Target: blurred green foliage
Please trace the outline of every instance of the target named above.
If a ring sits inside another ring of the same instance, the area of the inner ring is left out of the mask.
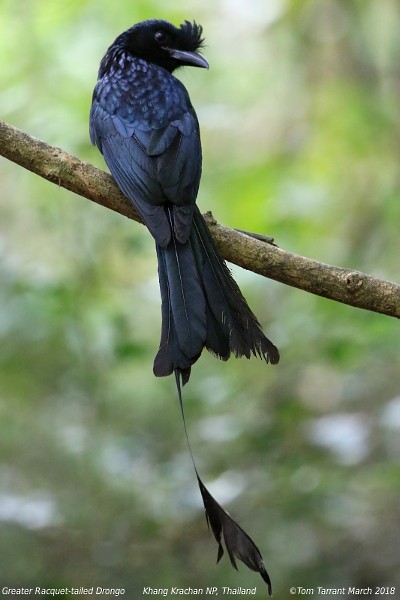
[[[145,229],[50,184],[2,159],[0,174],[0,584],[125,587],[130,598],[141,597],[143,586],[257,586],[259,598],[266,592],[260,579],[243,567],[234,573],[227,559],[215,567],[216,546],[208,534],[185,443],[173,379],[154,379],[151,366],[159,342],[160,306],[153,242]],[[69,0],[2,0],[0,7],[0,114],[4,120],[103,168],[105,163],[88,141],[88,113],[99,60],[116,35],[137,21],[158,16],[177,23],[192,18],[204,25],[209,73],[187,69],[179,75],[189,90],[200,119],[204,151],[204,171],[198,204],[229,226],[272,234],[281,247],[333,264],[359,269],[388,279],[399,280],[400,150],[400,17],[397,0],[255,0],[245,3],[234,0],[139,1]],[[281,349],[281,365],[273,368],[255,361],[219,362],[204,353],[184,391],[190,433],[201,474],[214,494],[253,537],[264,555],[277,597],[286,597],[289,587],[399,585],[400,407],[399,331],[397,321],[311,296],[234,268],[235,275],[267,333]]]

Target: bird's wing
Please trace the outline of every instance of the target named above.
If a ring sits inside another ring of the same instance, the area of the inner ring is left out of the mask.
[[[198,123],[194,112],[188,110],[169,124],[167,128],[152,132],[150,143],[147,149],[148,154],[155,158],[157,166],[157,177],[167,198],[173,204],[174,231],[178,240],[183,243],[189,238],[191,228],[193,211],[197,196],[201,173],[202,155]]]
[[[165,199],[162,189],[157,180],[155,166],[143,147],[134,136],[134,132],[130,127],[117,117],[113,117],[94,100],[91,111],[90,122],[90,133],[92,142],[96,144],[103,155],[109,169],[121,190],[137,209],[147,227],[155,239],[160,245],[165,246],[169,243],[171,236],[170,226],[163,207]]]
[[[119,187],[135,206],[155,239],[160,245],[165,246],[169,243],[171,233],[170,226],[163,206],[169,201],[173,204],[174,228],[177,239],[182,242],[188,239],[190,232],[194,205],[197,194],[201,172],[201,150],[197,118],[191,111],[184,112],[181,117],[173,120],[166,126],[155,129],[146,124],[135,122],[131,123],[117,115],[110,116],[95,99],[91,111],[90,129],[92,141],[99,147],[111,172]]]

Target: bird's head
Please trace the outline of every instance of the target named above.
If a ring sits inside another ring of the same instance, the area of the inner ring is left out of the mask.
[[[123,46],[124,50],[133,56],[141,58],[158,65],[171,72],[177,68],[184,65],[207,68],[209,63],[198,53],[203,44],[202,33],[202,27],[194,22],[185,21],[179,28],[164,20],[148,20],[135,25],[120,35],[115,42]]]

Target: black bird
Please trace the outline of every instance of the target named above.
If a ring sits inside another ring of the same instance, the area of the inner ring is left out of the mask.
[[[189,380],[191,367],[197,360],[205,347],[222,360],[227,360],[232,352],[236,357],[256,355],[275,365],[279,359],[278,350],[264,334],[257,319],[250,309],[226,265],[220,257],[204,220],[196,204],[202,166],[202,155],[198,120],[186,89],[172,73],[184,65],[208,68],[208,63],[199,52],[203,44],[201,25],[187,21],[178,28],[163,20],[149,20],[137,24],[119,35],[107,51],[101,62],[90,114],[90,135],[93,144],[97,145],[119,187],[138,211],[156,242],[162,309],[162,326],[160,347],[154,362],[154,375],[161,376],[175,374],[183,414],[180,381],[184,384]],[[250,539],[214,500],[199,479],[199,484],[209,521],[220,547],[222,531],[233,566],[235,556],[260,573],[270,585],[260,553]]]

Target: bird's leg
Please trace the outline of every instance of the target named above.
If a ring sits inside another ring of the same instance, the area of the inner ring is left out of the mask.
[[[236,229],[234,230],[238,232],[268,244],[275,246],[277,246],[278,245],[274,243],[274,239],[272,236],[268,236],[263,234],[255,233],[246,231],[244,230]]]

